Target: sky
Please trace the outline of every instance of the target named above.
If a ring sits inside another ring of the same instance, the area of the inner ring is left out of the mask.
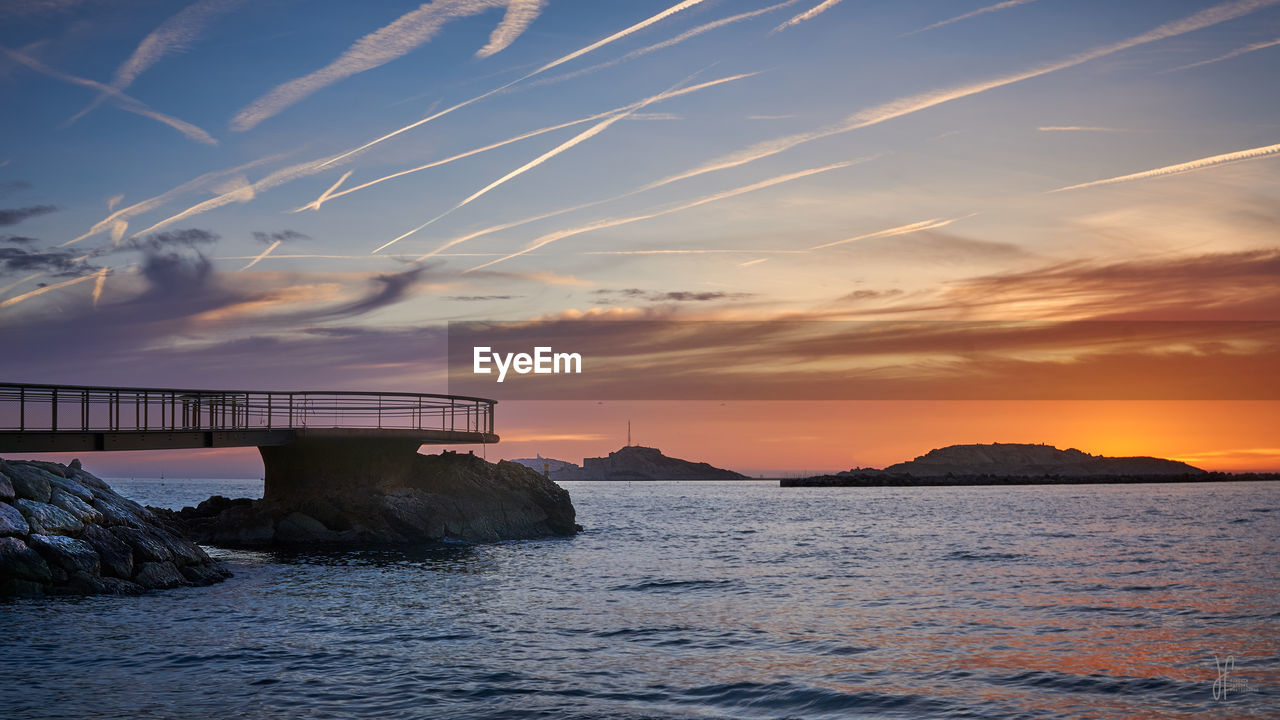
[[[1280,390],[1272,377],[1280,342],[1280,126],[1280,1],[892,0],[438,0],[431,2],[11,0],[0,6],[0,380],[232,389],[446,391],[445,328],[450,321],[509,321],[537,328],[640,320],[629,346],[662,346],[652,329],[725,320],[811,329],[812,337],[775,344],[766,361],[744,345],[686,360],[692,373],[730,362],[746,391],[709,401],[500,400],[493,457],[551,456],[576,461],[621,447],[629,418],[644,445],[756,475],[882,466],[959,442],[1042,442],[1099,453],[1173,456],[1213,470],[1280,470]],[[115,475],[259,475],[261,466],[252,448],[212,452],[120,453],[91,460]],[[861,323],[963,323],[953,334],[925,333],[908,348],[879,336],[860,340],[852,361],[842,328]],[[822,387],[851,377],[899,383],[824,401]],[[1037,333],[993,340],[992,326],[1031,322]],[[1168,324],[1135,337],[1130,322]],[[1165,383],[1156,392],[1135,391],[1147,376]]]

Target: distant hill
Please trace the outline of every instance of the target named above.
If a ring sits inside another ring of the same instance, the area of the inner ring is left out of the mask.
[[[604,457],[584,458],[582,468],[574,466],[551,472],[551,480],[604,480],[627,481],[696,480],[735,480],[748,479],[745,475],[736,472],[715,467],[705,462],[694,462],[665,456],[659,449],[639,446],[626,446]]]
[[[1029,444],[994,443],[987,445],[955,445],[933,450],[912,460],[885,467],[884,473],[927,477],[953,475],[986,475],[999,477],[1039,476],[1048,475],[1074,477],[1100,476],[1185,475],[1204,474],[1203,470],[1182,462],[1151,457],[1110,457],[1093,455],[1076,449],[1061,450],[1053,446]],[[839,475],[864,473],[867,471],[851,471]]]

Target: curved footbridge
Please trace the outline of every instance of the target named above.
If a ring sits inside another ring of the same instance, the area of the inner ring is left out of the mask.
[[[241,447],[258,447],[265,465],[265,497],[269,499],[350,488],[353,482],[378,482],[404,474],[421,444],[488,444],[500,441],[494,430],[494,400],[475,397],[412,393],[234,391],[19,384],[0,384],[0,453],[73,452]]]

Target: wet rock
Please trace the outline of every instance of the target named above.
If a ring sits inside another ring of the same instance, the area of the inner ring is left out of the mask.
[[[24,464],[30,466],[40,469],[52,476],[57,477],[67,477],[67,467],[58,463],[47,461],[31,460],[29,461],[24,461]]]
[[[21,539],[10,537],[0,537],[0,577],[13,578],[45,584],[51,583],[52,578],[49,566],[39,553],[32,549]]]
[[[301,512],[293,512],[281,519],[276,527],[274,539],[278,543],[294,545],[316,542],[326,543],[335,539],[335,533],[327,528],[319,521]]]
[[[224,574],[213,567],[209,565],[189,565],[178,568],[180,573],[187,582],[199,586],[210,585],[221,581],[225,578]]]
[[[49,503],[66,511],[82,523],[87,524],[99,524],[103,519],[102,513],[80,498],[65,491],[59,487],[54,487]]]
[[[145,524],[144,519],[137,513],[129,507],[115,498],[95,495],[91,506],[103,515],[102,525],[113,526],[121,525],[133,527],[139,527]]]
[[[172,561],[176,565],[180,566],[205,563],[210,560],[206,553],[193,543],[161,527],[157,526],[150,529],[151,536],[162,544],[169,551]]]
[[[80,538],[91,546],[99,557],[102,574],[124,579],[132,578],[134,572],[133,551],[130,546],[108,530],[98,525],[89,525]]]
[[[173,563],[169,562],[144,562],[139,567],[132,581],[147,589],[167,589],[187,584],[186,580]]]
[[[27,536],[30,532],[30,527],[21,512],[14,507],[6,503],[0,503],[0,536]]]
[[[164,562],[172,560],[172,554],[162,541],[143,529],[123,526],[109,527],[109,532],[129,546],[132,550],[135,565],[148,562]]]
[[[12,502],[15,498],[15,491],[11,481],[3,472],[0,472],[0,501],[7,502]]]
[[[110,488],[105,482],[93,475],[80,469],[77,465],[77,461],[73,461],[72,466],[68,475],[68,479],[73,479],[89,489],[110,490]]]
[[[124,596],[139,595],[146,592],[147,589],[136,583],[116,577],[102,577],[97,579],[99,584],[97,592],[101,594],[119,595]]]
[[[100,564],[98,555],[91,545],[78,539],[64,536],[32,534],[27,539],[29,546],[40,554],[51,567],[60,567],[69,573],[78,571],[91,575],[100,575]]]
[[[8,476],[14,488],[16,497],[45,503],[49,501],[52,487],[49,480],[50,474],[39,468],[23,464],[11,463],[6,463],[2,470]]]
[[[14,504],[24,516],[30,526],[31,532],[36,534],[57,535],[78,535],[84,529],[84,524],[65,510],[54,505],[27,499],[17,499]]]

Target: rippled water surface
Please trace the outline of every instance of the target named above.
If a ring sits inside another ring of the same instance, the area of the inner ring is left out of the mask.
[[[8,718],[509,718],[542,717],[591,718],[1085,718],[1280,717],[1280,485],[1255,483],[1188,485],[966,488],[784,489],[773,483],[577,483],[566,483],[587,531],[578,537],[482,546],[448,545],[406,553],[274,554],[218,551],[237,575],[222,585],[119,598],[21,600],[0,603],[0,716]],[[260,482],[115,480],[114,487],[142,502],[178,508],[216,492],[238,496],[260,491]],[[1230,654],[1235,665],[1223,677],[1214,664]]]

